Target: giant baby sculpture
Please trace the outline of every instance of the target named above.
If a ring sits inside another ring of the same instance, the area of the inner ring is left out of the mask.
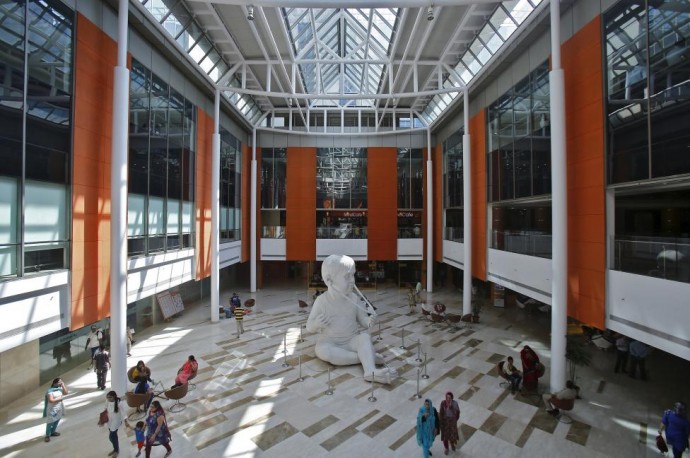
[[[307,331],[319,333],[315,348],[316,357],[337,366],[346,365],[362,364],[365,380],[383,383],[390,383],[393,373],[387,367],[377,368],[376,361],[382,362],[382,358],[375,353],[369,333],[365,331],[360,332],[359,327],[369,328],[376,320],[376,313],[371,305],[366,301],[355,287],[355,264],[352,258],[342,255],[329,255],[322,264],[322,278],[328,288],[326,292],[317,297],[315,301],[306,324]],[[357,296],[352,290],[357,290]]]

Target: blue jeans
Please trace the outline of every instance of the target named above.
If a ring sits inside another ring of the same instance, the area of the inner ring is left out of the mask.
[[[109,431],[109,439],[113,446],[113,450],[114,452],[119,453],[119,443],[118,434],[117,430],[113,431]]]

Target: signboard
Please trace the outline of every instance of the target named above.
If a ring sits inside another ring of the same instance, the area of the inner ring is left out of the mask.
[[[176,292],[165,291],[160,293],[156,294],[156,297],[164,319],[167,319],[180,312],[184,310],[184,306],[180,293]]]

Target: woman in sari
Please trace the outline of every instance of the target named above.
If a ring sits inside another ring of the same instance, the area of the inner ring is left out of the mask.
[[[457,423],[460,415],[460,409],[458,403],[453,399],[454,397],[452,392],[447,392],[444,399],[440,405],[440,423],[441,439],[444,445],[444,452],[447,456],[449,452],[449,445],[451,446],[453,451],[455,451],[459,438]]]
[[[418,445],[422,447],[424,458],[428,458],[430,455],[430,449],[433,444],[435,438],[437,425],[435,419],[434,410],[430,399],[426,399],[423,406],[419,410],[417,417],[416,437]]]
[[[170,435],[164,411],[160,403],[156,400],[151,403],[148,416],[145,421],[146,425],[146,430],[145,453],[146,458],[150,458],[151,450],[152,446],[157,445],[162,445],[166,448],[167,452],[163,457],[167,457],[173,452],[169,444],[170,440]]]
[[[62,400],[63,396],[68,394],[68,391],[64,383],[61,378],[55,378],[45,394],[43,417],[47,417],[45,442],[49,442],[51,437],[55,437],[61,435],[56,430],[58,424],[64,413],[64,406]]]
[[[521,358],[523,370],[522,369],[523,379],[522,384],[524,389],[528,391],[536,391],[538,384],[538,380],[544,373],[544,366],[540,363],[538,355],[526,344],[521,351]]]
[[[194,355],[190,355],[187,360],[178,371],[173,388],[180,386],[188,382],[189,379],[194,377],[198,369],[198,364],[195,359]]]

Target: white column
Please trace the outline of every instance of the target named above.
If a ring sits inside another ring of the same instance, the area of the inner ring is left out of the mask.
[[[469,128],[469,100],[468,89],[464,90],[464,124],[463,147],[463,217],[464,234],[463,237],[464,252],[463,291],[463,315],[471,314],[472,310],[472,228],[471,213],[472,209],[471,205],[472,201],[471,172],[471,152]]]
[[[558,0],[550,0],[550,10],[552,61],[552,69],[550,73],[551,154],[552,212],[552,306],[550,388],[552,392],[563,389],[566,381],[566,357],[567,301],[567,273],[568,262],[567,241],[567,186],[566,153],[564,72],[561,68],[560,51],[560,9]]]
[[[250,216],[250,292],[257,292],[257,216],[256,212],[257,202],[257,171],[256,148],[256,127],[252,132],[252,159],[251,163]]]
[[[211,167],[212,171],[211,194],[212,213],[211,242],[211,321],[215,322],[219,321],[219,291],[220,287],[219,280],[219,240],[220,204],[219,200],[220,178],[220,132],[219,128],[220,118],[220,91],[216,89],[214,108],[214,132],[212,136],[212,162]]]
[[[113,389],[122,397],[127,390],[126,332],[127,318],[127,203],[128,157],[129,71],[127,67],[128,0],[119,0],[117,65],[114,70],[111,154],[111,237],[110,245],[111,253],[110,261],[111,277],[110,289],[111,339],[111,384]]]
[[[426,287],[427,292],[433,292],[433,206],[433,168],[430,129],[427,127],[427,145],[428,153],[426,167],[426,174],[427,182],[426,193],[427,191],[426,200],[427,215],[426,259],[427,268]]]

